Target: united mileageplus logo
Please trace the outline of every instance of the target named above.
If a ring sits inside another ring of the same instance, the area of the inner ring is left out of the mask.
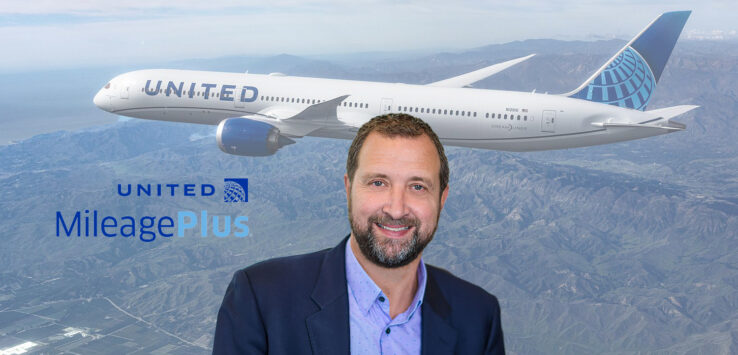
[[[248,179],[244,178],[225,178],[224,181],[224,202],[248,202]]]
[[[214,184],[206,183],[156,183],[146,182],[144,183],[118,183],[115,192],[119,198],[136,198],[135,207],[138,213],[113,210],[118,213],[111,213],[86,206],[74,211],[55,211],[56,236],[78,237],[137,238],[144,242],[152,242],[159,237],[168,238],[175,236],[182,237],[188,233],[196,234],[198,230],[201,237],[213,236],[218,237],[244,237],[249,236],[248,217],[244,215],[220,214],[210,212],[206,210],[180,210],[173,214],[162,212],[158,203],[153,206],[159,213],[145,212],[147,203],[168,198],[207,199],[217,199],[217,190]],[[224,178],[223,183],[223,199],[225,203],[238,202],[248,202],[248,178]]]

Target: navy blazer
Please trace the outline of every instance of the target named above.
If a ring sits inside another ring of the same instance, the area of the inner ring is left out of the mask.
[[[325,355],[350,353],[349,307],[345,269],[345,250],[347,237],[337,247],[303,255],[279,258],[261,262],[236,272],[227,289],[218,315],[212,354],[308,354]],[[435,354],[504,354],[504,347],[499,305],[496,297],[479,287],[454,276],[445,270],[427,265],[427,285],[421,309],[422,315],[421,353],[426,355]]]

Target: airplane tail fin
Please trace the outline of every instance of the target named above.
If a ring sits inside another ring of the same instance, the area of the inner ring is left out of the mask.
[[[570,97],[635,109],[643,111],[648,104],[678,38],[692,11],[665,12],[657,18],[615,55],[593,75],[576,89],[563,95]]]

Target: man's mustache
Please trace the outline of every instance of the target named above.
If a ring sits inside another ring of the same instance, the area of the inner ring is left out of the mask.
[[[368,221],[372,224],[391,225],[401,225],[406,226],[415,227],[419,226],[420,222],[416,218],[410,217],[406,217],[399,219],[395,219],[387,215],[383,215],[379,216],[375,215],[369,217]]]

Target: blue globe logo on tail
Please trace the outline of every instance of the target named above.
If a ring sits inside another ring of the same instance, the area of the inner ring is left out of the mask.
[[[677,11],[662,14],[630,42],[602,68],[575,90],[564,95],[575,98],[639,110],[645,110],[651,99],[655,88],[662,74],[679,36],[689,16],[692,11]]]
[[[644,111],[650,100],[656,85],[652,71],[642,57],[631,47],[627,47],[593,80],[581,90],[572,96],[577,98]]]
[[[224,202],[248,202],[248,179],[243,178],[239,179],[233,178],[225,178],[224,181]]]

